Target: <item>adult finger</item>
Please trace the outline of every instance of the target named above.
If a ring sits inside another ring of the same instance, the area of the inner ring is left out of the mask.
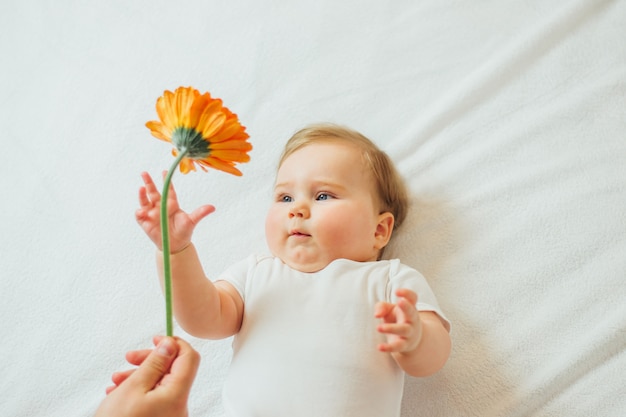
[[[192,348],[190,344],[180,338],[176,338],[178,345],[178,355],[175,359],[172,365],[169,373],[161,382],[161,386],[165,387],[182,396],[188,395],[195,378],[200,362],[200,354]]]
[[[125,356],[128,362],[133,365],[139,366],[149,355],[152,351],[152,349],[144,349],[140,350],[135,350],[127,352]],[[155,342],[155,347],[157,344]]]
[[[151,390],[169,371],[173,361],[178,352],[178,345],[173,338],[167,337],[162,339],[155,349],[151,351],[149,355],[143,361],[137,370],[127,379],[127,383],[137,384],[146,391]]]
[[[120,385],[123,382],[131,375],[135,372],[135,369],[130,369],[132,370],[121,371],[113,373],[111,378],[112,382],[116,385]]]
[[[114,385],[107,387],[105,391],[106,395],[107,395],[114,391],[118,386],[119,385]]]

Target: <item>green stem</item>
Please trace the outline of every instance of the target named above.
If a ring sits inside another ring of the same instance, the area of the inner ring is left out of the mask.
[[[188,154],[188,149],[179,150],[177,157],[167,173],[164,181],[161,199],[160,214],[160,219],[162,239],[163,263],[165,300],[166,304],[166,336],[173,336],[172,291],[171,275],[170,252],[169,232],[167,206],[168,197],[171,180],[173,174],[180,162]]]

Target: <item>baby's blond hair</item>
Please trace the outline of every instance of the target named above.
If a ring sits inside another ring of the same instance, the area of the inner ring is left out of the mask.
[[[366,166],[370,171],[375,182],[375,188],[381,213],[390,212],[394,217],[394,229],[401,225],[407,214],[409,203],[407,188],[405,183],[397,171],[392,161],[387,154],[380,149],[369,139],[363,135],[351,129],[342,126],[331,124],[313,124],[298,131],[287,141],[279,162],[279,169],[285,159],[299,149],[313,143],[337,141],[353,145],[361,151]]]

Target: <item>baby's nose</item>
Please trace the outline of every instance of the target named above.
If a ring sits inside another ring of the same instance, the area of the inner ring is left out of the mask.
[[[294,204],[290,210],[289,213],[289,217],[292,218],[296,217],[307,218],[309,215],[309,211],[308,209],[305,205],[301,204]]]

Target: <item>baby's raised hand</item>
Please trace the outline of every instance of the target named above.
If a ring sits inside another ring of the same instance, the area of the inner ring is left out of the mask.
[[[422,325],[419,314],[416,308],[417,298],[417,294],[413,291],[406,289],[398,289],[395,294],[398,298],[397,303],[380,302],[375,305],[375,317],[381,319],[381,323],[378,325],[377,330],[386,336],[387,342],[379,345],[378,349],[383,352],[392,352],[403,353],[413,351],[419,345],[422,335]]]
[[[190,244],[193,231],[198,223],[205,217],[216,209],[211,205],[205,205],[198,208],[191,213],[187,213],[180,208],[173,185],[171,185],[168,194],[168,199],[167,203],[170,249],[170,253],[175,253],[180,251]],[[157,189],[152,179],[148,173],[144,172],[141,174],[144,184],[139,191],[139,200],[140,208],[136,211],[135,216],[138,223],[160,251],[162,249],[162,244],[160,220],[160,213],[161,195]]]

